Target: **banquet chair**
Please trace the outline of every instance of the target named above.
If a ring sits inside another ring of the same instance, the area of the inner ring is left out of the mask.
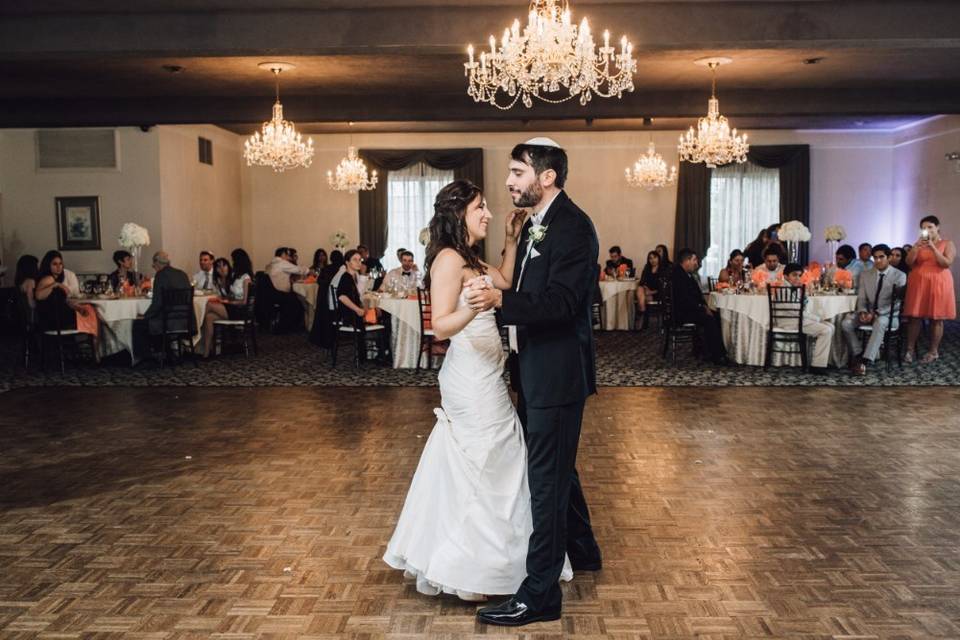
[[[261,329],[266,329],[276,334],[280,319],[280,304],[277,298],[277,292],[269,276],[263,271],[259,271],[255,274],[254,287],[258,293],[254,310],[254,315]]]
[[[806,303],[806,292],[804,287],[780,286],[769,286],[767,290],[769,314],[764,364],[764,371],[772,364],[773,353],[800,354],[802,371],[808,371],[808,353],[807,336],[803,331],[803,310]],[[789,345],[784,348],[780,345]]]
[[[214,321],[214,335],[215,353],[221,353],[224,345],[225,337],[234,336],[242,347],[245,357],[249,357],[251,345],[254,355],[258,355],[258,348],[256,338],[256,321],[254,313],[255,297],[251,288],[251,292],[245,305],[241,307],[241,317],[237,319],[223,319]]]
[[[709,276],[707,277],[708,289],[709,292],[716,292],[718,289],[718,278]]]
[[[385,334],[385,325],[377,324],[366,325],[362,317],[351,318],[348,322],[342,319],[341,305],[335,288],[331,286],[333,309],[331,322],[335,333],[331,348],[331,367],[336,368],[338,352],[342,342],[352,346],[355,367],[359,368],[361,360],[361,354],[365,354],[369,340],[380,341]]]
[[[591,319],[592,327],[596,330],[604,330],[604,310],[601,291],[599,285],[599,273],[598,275],[597,285],[594,290],[593,299],[591,306]]]
[[[894,286],[893,291],[893,303],[889,311],[888,320],[888,328],[884,335],[883,341],[881,345],[881,352],[886,364],[886,371],[890,370],[892,363],[890,351],[895,346],[898,366],[901,370],[903,366],[903,345],[906,339],[906,323],[901,316],[902,305],[905,298],[906,286],[898,287]],[[870,325],[864,325],[856,329],[863,334],[862,338],[867,341],[874,328]]]
[[[51,341],[55,342],[59,359],[61,375],[65,375],[65,363],[69,356],[76,355],[78,360],[81,354],[81,347],[90,349],[90,361],[95,359],[95,346],[93,338],[90,334],[81,332],[75,328],[67,328],[66,318],[63,312],[75,313],[75,311],[60,305],[54,305],[54,329],[43,331],[40,337],[40,351],[39,355],[41,367],[41,371],[46,371],[46,344]]]
[[[31,349],[37,347],[37,337],[35,321],[35,311],[30,305],[26,295],[18,290],[16,303],[19,324],[23,339],[22,357],[24,369],[29,369],[29,364],[31,353]]]
[[[190,289],[167,289],[162,291],[160,350],[158,354],[159,367],[163,368],[168,350],[172,353],[175,346],[178,360],[182,363],[184,356],[184,342],[192,358],[195,368],[199,366],[195,351],[193,338],[196,332],[196,324],[193,304],[194,290]]]
[[[675,367],[677,360],[677,348],[679,344],[686,343],[691,344],[692,349],[696,349],[696,343],[699,338],[699,329],[697,325],[692,323],[681,323],[677,320],[671,281],[665,278],[661,287],[661,311],[663,324],[662,328],[664,339],[662,356],[665,360],[672,347],[672,363]]]
[[[420,325],[420,340],[416,366],[416,370],[420,370],[424,353],[427,353],[427,370],[432,370],[432,364],[434,356],[444,356],[450,340],[438,341],[431,325],[432,315],[429,289],[418,287],[417,291]]]

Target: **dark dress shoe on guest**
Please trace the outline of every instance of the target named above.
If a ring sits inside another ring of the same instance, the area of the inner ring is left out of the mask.
[[[520,626],[536,622],[558,620],[561,616],[560,609],[545,611],[534,611],[524,603],[514,598],[510,599],[496,606],[485,607],[478,610],[477,617],[480,622],[488,624],[504,626]]]

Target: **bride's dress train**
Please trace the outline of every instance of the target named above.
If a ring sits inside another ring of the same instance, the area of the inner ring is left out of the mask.
[[[532,522],[527,474],[527,455],[519,420],[502,377],[505,360],[493,310],[478,314],[462,331],[453,337],[439,374],[442,409],[435,409],[437,421],[425,446],[396,527],[383,559],[387,564],[415,578],[417,591],[428,595],[453,594],[467,600],[479,600],[484,595],[514,594],[526,575],[525,562]],[[567,559],[560,579],[572,580],[572,570]],[[466,305],[462,293],[457,306]]]

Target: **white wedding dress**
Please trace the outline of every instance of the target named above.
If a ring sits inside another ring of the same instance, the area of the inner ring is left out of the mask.
[[[442,409],[434,409],[438,420],[426,443],[395,530],[383,558],[386,563],[415,579],[418,592],[429,595],[454,594],[465,600],[481,600],[483,595],[514,594],[526,575],[525,562],[532,521],[527,473],[527,455],[520,422],[502,376],[505,359],[493,311],[481,312],[452,340],[439,374]],[[560,579],[572,580],[572,570],[567,559]],[[467,305],[461,292],[457,308]]]

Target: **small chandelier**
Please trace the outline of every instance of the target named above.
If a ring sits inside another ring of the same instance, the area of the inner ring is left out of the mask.
[[[510,29],[505,29],[498,49],[494,35],[489,38],[490,51],[480,52],[479,61],[475,60],[473,45],[468,46],[469,61],[464,65],[468,83],[467,94],[477,102],[486,102],[502,110],[510,109],[519,99],[529,109],[535,98],[550,103],[561,103],[578,96],[581,105],[586,105],[594,95],[621,98],[624,91],[634,91],[633,78],[637,65],[632,53],[633,46],[624,35],[619,52],[610,45],[610,32],[604,31],[604,46],[596,50],[587,19],[583,19],[578,27],[572,23],[568,0],[531,0],[527,23],[521,32],[520,20],[515,20]]]
[[[625,178],[630,186],[646,189],[648,191],[675,183],[677,178],[677,167],[671,167],[668,173],[667,164],[660,154],[656,153],[654,141],[650,141],[647,152],[634,165],[632,171],[629,167],[625,169]]]
[[[355,193],[374,189],[378,182],[377,170],[373,170],[369,177],[365,164],[358,156],[355,146],[350,145],[347,157],[343,158],[334,171],[327,171],[327,177],[328,183],[331,188],[338,191],[347,191],[351,193]]]
[[[314,152],[312,138],[303,143],[302,136],[297,132],[293,123],[283,119],[283,108],[279,98],[279,76],[282,71],[293,69],[296,65],[280,62],[267,62],[257,65],[261,68],[268,69],[276,76],[276,101],[273,107],[271,120],[262,124],[261,131],[255,133],[244,143],[244,156],[248,166],[258,165],[272,167],[275,172],[282,172],[288,169],[310,166]]]
[[[749,149],[746,134],[739,136],[735,128],[731,131],[726,117],[719,114],[719,102],[716,97],[716,69],[720,66],[732,62],[731,58],[706,58],[695,61],[697,65],[709,66],[713,75],[711,97],[708,104],[708,115],[699,119],[696,132],[692,126],[679,140],[678,150],[681,161],[688,161],[694,163],[704,162],[710,169],[733,162],[742,163],[746,162]]]

